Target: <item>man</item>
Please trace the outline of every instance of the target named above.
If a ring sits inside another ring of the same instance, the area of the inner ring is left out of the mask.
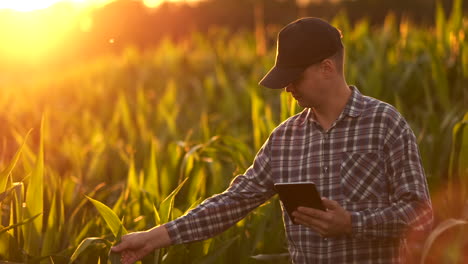
[[[210,198],[184,216],[165,224],[143,232],[132,233],[123,237],[121,243],[112,250],[122,253],[123,263],[133,263],[155,249],[171,245],[206,239],[227,229],[275,194],[273,183],[309,181],[315,182],[327,211],[322,211],[311,208],[299,207],[292,215],[295,221],[283,210],[284,221],[291,259],[295,263],[404,263],[405,233],[411,229],[426,230],[432,225],[432,211],[427,185],[414,135],[404,118],[391,106],[374,98],[363,96],[356,87],[347,85],[343,72],[344,52],[340,31],[319,18],[302,18],[291,23],[279,32],[276,64],[259,84],[270,88],[286,88],[305,110],[281,123],[272,133],[258,153],[252,166],[242,175],[237,176],[226,191]]]

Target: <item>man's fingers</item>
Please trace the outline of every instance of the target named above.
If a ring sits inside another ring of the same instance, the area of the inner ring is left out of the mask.
[[[132,264],[138,260],[136,257],[134,252],[126,250],[122,252],[121,260],[123,264]]]
[[[307,224],[307,226],[314,226],[323,230],[327,229],[328,225],[328,223],[318,219],[310,217],[306,215],[299,213],[297,214],[295,214],[295,218],[293,219],[297,222],[299,220],[302,222]]]
[[[310,228],[319,233],[320,235],[325,236],[335,235],[350,232],[350,217],[348,212],[337,202],[326,198],[322,198],[323,203],[328,210],[326,211],[318,210],[313,208],[305,207],[300,207],[292,214],[295,222],[301,224]]]
[[[128,249],[122,251],[121,256],[121,260],[123,264],[130,264],[134,263],[139,260],[140,260],[150,252],[151,251],[147,248],[143,248],[145,247],[137,249],[132,249],[128,250]]]
[[[324,197],[322,197],[322,201],[324,205],[327,209],[333,210],[341,207],[338,202],[334,201],[335,200],[330,200]]]
[[[116,252],[120,252],[126,249],[126,246],[124,241],[122,241],[122,242],[112,247],[111,248],[112,251]]]
[[[316,219],[320,219],[326,221],[330,221],[330,215],[326,212],[312,208],[304,207],[298,207],[297,212],[308,216]]]
[[[129,252],[131,253],[128,258],[127,261],[127,263],[130,263],[128,264],[136,262],[138,259],[134,252]]]
[[[318,226],[314,225],[312,225],[306,221],[303,220],[298,218],[295,218],[295,222],[302,225],[307,227],[318,233],[323,236],[324,233],[325,235],[325,231]]]
[[[130,252],[130,256],[129,259],[130,263],[134,263],[139,260],[141,260],[144,256],[148,254],[149,253],[144,250],[146,249],[138,249],[138,250]]]
[[[117,252],[121,252],[127,249],[130,249],[131,247],[131,243],[128,241],[129,235],[126,235],[121,237],[121,241],[116,245],[112,247],[111,248],[112,251]]]

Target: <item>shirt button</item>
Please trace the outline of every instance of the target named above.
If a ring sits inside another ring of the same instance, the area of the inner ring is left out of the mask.
[[[325,166],[323,169],[323,170],[325,173],[328,172],[328,166]]]

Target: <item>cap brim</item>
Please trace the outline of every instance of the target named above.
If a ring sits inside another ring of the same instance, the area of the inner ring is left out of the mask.
[[[268,88],[275,89],[281,89],[287,86],[296,80],[300,77],[304,70],[303,68],[282,68],[275,65],[263,78],[259,83],[261,85]]]

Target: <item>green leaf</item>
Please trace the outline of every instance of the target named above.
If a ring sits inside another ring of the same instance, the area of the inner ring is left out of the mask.
[[[53,253],[56,247],[59,240],[59,234],[60,236],[59,228],[60,214],[57,209],[58,205],[57,206],[57,201],[59,198],[57,192],[52,200],[52,203],[50,209],[46,228],[41,251],[41,256],[45,256],[49,255]]]
[[[463,23],[464,19],[463,14],[463,4],[462,6],[463,1],[461,0],[453,0],[452,5],[451,13],[449,23],[452,31],[457,32],[461,29],[463,28]]]
[[[139,182],[136,171],[134,163],[135,163],[134,160],[133,155],[130,160],[129,171],[128,169],[127,180],[127,186],[133,199],[137,198],[139,195],[140,190],[139,189]]]
[[[18,161],[21,153],[26,142],[28,137],[32,130],[29,130],[24,139],[23,142],[8,165],[4,170],[0,172],[0,191],[2,192],[6,190],[8,177],[16,165],[17,161]]]
[[[148,161],[147,175],[145,184],[144,188],[153,196],[159,201],[161,197],[159,183],[159,178],[156,160],[156,151],[155,140],[154,138],[151,142],[151,150],[150,157]]]
[[[121,242],[121,239],[123,230],[123,226],[122,224],[119,228],[118,232],[115,238],[117,240],[113,243],[116,244],[117,244]]]
[[[116,252],[112,251],[112,248],[110,248],[108,254],[108,262],[110,262],[112,264],[120,264],[121,262],[121,254]],[[122,232],[123,229],[121,228],[124,226],[121,226],[116,237],[116,241],[111,245],[114,246],[120,243],[121,242]]]
[[[123,235],[127,234],[128,232],[112,209],[111,209],[104,204],[98,201],[87,196],[85,197],[90,200],[94,205],[100,214],[104,219],[108,226],[111,230],[115,237],[118,237],[120,228]]]
[[[9,196],[11,192],[16,191],[14,190],[18,189],[22,187],[20,185],[16,185],[12,187],[5,191],[1,193],[0,194],[0,203],[7,197]]]
[[[154,205],[153,203],[153,209],[155,220],[155,225],[159,225],[161,222],[161,221],[158,211]]]
[[[108,262],[110,262],[112,264],[120,264],[121,262],[121,254],[116,252],[112,251],[112,246],[110,249],[109,247],[108,258]],[[122,232],[122,228],[119,228],[119,229],[118,233],[116,237],[116,241],[111,245],[114,246],[120,243],[121,241]]]
[[[43,212],[44,194],[43,195],[44,187],[44,128],[45,118],[43,115],[41,122],[39,149],[34,168],[29,179],[26,195],[26,200],[25,217],[30,217],[39,214]],[[32,222],[24,226],[25,238],[25,249],[28,254],[35,256],[39,255],[39,251],[41,243],[42,222],[43,224],[42,218],[37,218]]]
[[[468,158],[468,149],[467,151],[468,143],[468,111],[464,116],[463,120],[459,122],[455,125],[453,129],[452,144],[452,151],[450,157],[450,171],[449,178],[457,183],[460,180],[465,180],[460,178],[465,174],[468,175],[468,164],[467,166]]]
[[[180,111],[176,102],[178,96],[177,93],[178,89],[177,82],[172,78],[167,81],[166,86],[165,92],[161,95],[159,103],[157,109],[158,117],[162,120],[158,120],[161,124],[170,134],[177,135],[177,129],[178,127],[176,122],[178,114]]]
[[[74,207],[70,217],[67,218],[67,221],[73,222],[80,221],[75,219],[79,218],[78,217],[79,213],[87,202],[88,202],[88,199],[84,198],[79,202],[79,204],[78,205]],[[88,196],[93,196],[95,193],[106,185],[105,183],[101,183],[96,186],[91,192],[86,195]],[[65,228],[65,232],[66,234],[70,233],[74,226],[70,225],[66,225]],[[81,240],[80,239],[85,237],[85,235],[82,236],[80,235],[74,239],[78,239],[79,242]],[[90,223],[90,222],[86,223],[89,227]],[[86,230],[82,228],[82,233]]]
[[[6,232],[11,229],[19,226],[27,224],[39,217],[42,213],[40,214],[38,214],[32,217],[18,223],[4,227],[0,229],[0,235],[5,232]]]
[[[176,195],[187,181],[188,179],[189,178],[185,178],[173,192],[166,197],[160,205],[159,210],[159,215],[161,218],[161,223],[165,223],[172,219],[171,218],[174,205],[174,200]]]
[[[0,234],[0,254],[1,258],[13,260],[14,259],[21,259],[22,251],[21,247],[18,245],[16,237],[14,233],[10,232],[7,231]],[[4,228],[1,224],[0,228]]]
[[[104,239],[96,237],[88,237],[90,238],[85,238],[78,246],[77,248],[73,253],[69,261],[69,264],[73,263],[78,257],[81,254],[88,249],[88,248],[97,244],[104,244],[108,247],[110,247],[110,242]]]
[[[132,118],[132,110],[127,99],[126,95],[122,92],[119,96],[117,104],[117,111],[121,111],[121,119],[122,125],[128,137],[131,144],[135,143],[136,139],[136,134],[134,122]]]
[[[9,226],[25,220],[23,207],[24,195],[25,191],[23,182],[16,182],[11,185],[16,187],[14,192],[12,196],[12,200],[10,210],[10,215]],[[21,247],[23,247],[22,232],[23,226],[15,227],[12,232],[17,244],[21,244]]]

